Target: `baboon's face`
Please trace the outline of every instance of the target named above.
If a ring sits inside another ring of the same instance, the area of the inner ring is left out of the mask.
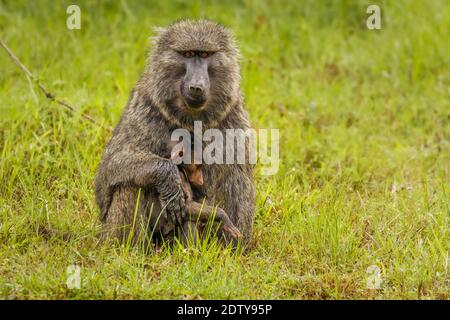
[[[154,91],[154,95],[168,110],[170,114],[182,118],[190,114],[213,118],[218,118],[218,114],[225,112],[227,107],[239,94],[239,78],[238,53],[230,32],[224,27],[212,22],[204,21],[182,21],[161,30],[155,41],[155,47],[152,53],[150,63]]]
[[[210,76],[209,72],[210,68],[215,62],[214,52],[188,50],[190,51],[177,51],[181,65],[184,65],[184,74],[180,82],[180,92],[183,100],[187,107],[195,109],[199,109],[203,107],[208,99],[210,94]]]

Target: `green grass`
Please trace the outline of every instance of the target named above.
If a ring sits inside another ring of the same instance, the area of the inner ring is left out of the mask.
[[[0,36],[29,68],[59,97],[73,104],[79,110],[75,115],[48,101],[0,49],[0,298],[12,299],[45,298],[136,298],[143,299],[176,298],[325,299],[450,298],[449,254],[450,82],[450,4],[446,1],[379,1],[382,11],[382,30],[369,31],[365,26],[366,8],[373,1],[234,1],[225,6],[219,2],[145,1],[76,1],[82,9],[82,30],[71,31],[66,28],[66,9],[71,1],[0,1]],[[242,52],[242,88],[253,124],[259,128],[280,128],[280,171],[274,176],[266,177],[257,172],[257,208],[254,232],[249,253],[238,254],[212,246],[192,247],[185,252],[178,247],[146,256],[136,248],[119,248],[98,239],[98,213],[93,194],[93,180],[97,165],[110,133],[82,119],[79,113],[86,112],[108,125],[116,125],[130,92],[143,68],[153,26],[165,25],[181,17],[206,17],[226,24],[234,30]],[[82,286],[80,290],[66,288],[66,268],[73,263],[81,267]],[[380,267],[383,282],[378,290],[367,289],[367,268],[372,265]]]

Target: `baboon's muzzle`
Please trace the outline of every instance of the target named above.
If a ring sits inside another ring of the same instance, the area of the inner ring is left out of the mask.
[[[181,91],[184,99],[187,105],[191,108],[198,109],[202,107],[205,103],[208,98],[210,86],[207,61],[206,61],[197,57],[186,62],[186,73],[183,79],[181,86]]]

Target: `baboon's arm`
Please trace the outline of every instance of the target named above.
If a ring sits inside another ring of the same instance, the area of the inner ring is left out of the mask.
[[[106,174],[109,178],[109,185],[113,187],[119,185],[130,185],[143,188],[152,187],[156,188],[159,193],[166,194],[168,190],[163,185],[180,185],[180,180],[177,167],[171,161],[148,152],[144,152],[137,150],[131,150],[131,148],[126,148],[112,155],[106,165]]]
[[[187,205],[187,210],[188,212],[187,217],[189,221],[196,222],[203,221],[203,222],[207,221],[210,217],[214,215],[214,219],[214,221],[218,222],[222,222],[222,227],[224,231],[228,233],[234,238],[240,237],[240,232],[232,222],[227,213],[221,208],[217,208],[215,215],[214,214],[215,209],[213,206],[203,205],[199,203],[194,201],[190,201]]]
[[[165,207],[173,222],[181,224],[185,215],[184,206],[184,199],[181,187],[181,183],[177,167],[169,160],[158,156],[149,152],[144,152],[138,149],[126,146],[106,156],[98,177],[97,190],[97,194],[103,194],[103,200],[101,214],[101,219],[105,218],[115,189],[120,186],[133,186],[139,188],[154,188],[158,194],[162,206]],[[101,189],[106,189],[102,193]]]

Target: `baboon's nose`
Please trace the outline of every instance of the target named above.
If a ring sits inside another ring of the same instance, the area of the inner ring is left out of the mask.
[[[186,85],[182,87],[182,93],[187,104],[190,108],[198,109],[202,107],[207,99],[208,89],[202,81],[198,81],[192,80],[194,81],[189,81]]]
[[[197,97],[203,95],[204,90],[202,86],[194,85],[190,85],[189,88],[189,93],[193,96]]]

